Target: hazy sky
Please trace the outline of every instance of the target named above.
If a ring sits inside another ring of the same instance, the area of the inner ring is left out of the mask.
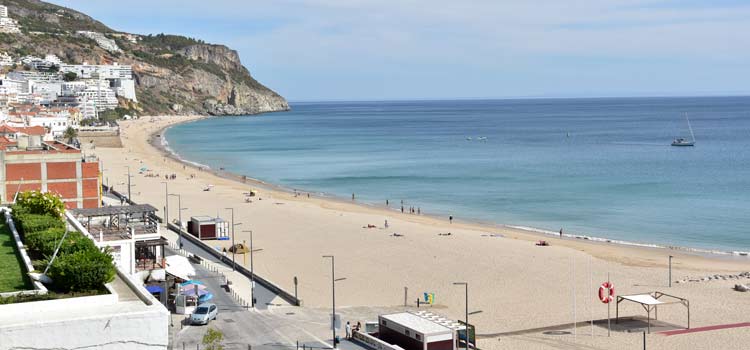
[[[51,2],[84,12],[118,30],[137,33],[173,33],[199,38],[209,42],[225,44],[239,51],[243,62],[257,79],[291,100],[361,100],[427,98],[464,98],[705,95],[750,94],[750,0],[679,1],[657,0],[531,0],[517,1],[489,0],[271,0],[259,1],[221,0],[55,0]]]

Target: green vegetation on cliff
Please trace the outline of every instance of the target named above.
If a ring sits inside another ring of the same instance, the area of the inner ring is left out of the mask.
[[[160,34],[152,35],[136,35],[136,41],[132,43],[130,34],[116,31],[88,16],[70,9],[36,0],[8,0],[3,3],[8,6],[10,17],[18,20],[22,30],[22,34],[0,34],[0,50],[16,57],[30,55],[43,57],[47,54],[55,54],[67,63],[110,64],[114,62],[132,65],[139,103],[135,106],[120,105],[126,109],[137,108],[141,114],[250,114],[288,109],[288,104],[283,98],[254,79],[240,62],[237,52],[222,45],[208,44],[201,40],[177,35]],[[121,52],[106,51],[93,40],[77,35],[77,31],[93,31],[101,33],[116,42]]]

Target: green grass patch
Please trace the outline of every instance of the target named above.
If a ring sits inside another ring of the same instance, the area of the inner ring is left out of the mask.
[[[10,229],[6,224],[0,224],[0,292],[9,292],[33,289],[31,282],[23,267],[23,262],[18,251]]]

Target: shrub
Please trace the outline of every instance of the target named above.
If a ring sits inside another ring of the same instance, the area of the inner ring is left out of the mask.
[[[38,191],[26,191],[19,193],[15,206],[23,208],[27,212],[33,214],[47,214],[61,218],[63,217],[65,209],[65,205],[58,195],[49,192],[45,193]]]
[[[73,253],[58,256],[52,264],[48,272],[49,277],[52,278],[54,284],[57,289],[61,291],[84,291],[101,289],[105,283],[112,281],[116,272],[113,263],[113,257],[108,253],[97,250],[84,250]]]
[[[36,252],[42,256],[47,258],[51,257],[60,241],[65,234],[65,229],[56,227],[43,231],[30,232],[25,238],[25,243],[30,250]],[[75,253],[79,251],[98,250],[93,241],[79,232],[75,231],[68,233],[60,248],[59,255]]]
[[[16,224],[17,228],[26,240],[26,235],[29,233],[43,231],[54,228],[64,229],[65,223],[60,218],[47,215],[34,214],[18,212],[14,207],[13,215],[14,221]]]

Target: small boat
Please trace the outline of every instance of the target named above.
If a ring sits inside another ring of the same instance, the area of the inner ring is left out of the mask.
[[[471,141],[473,139],[470,137],[466,137],[467,142],[468,141]]]
[[[478,137],[477,140],[482,141],[487,141],[487,137]]]
[[[671,146],[694,146],[695,144],[695,139],[693,131],[689,120],[686,113],[686,115],[685,116],[691,136],[691,139],[689,140],[685,138],[681,137],[676,138],[672,141]]]

